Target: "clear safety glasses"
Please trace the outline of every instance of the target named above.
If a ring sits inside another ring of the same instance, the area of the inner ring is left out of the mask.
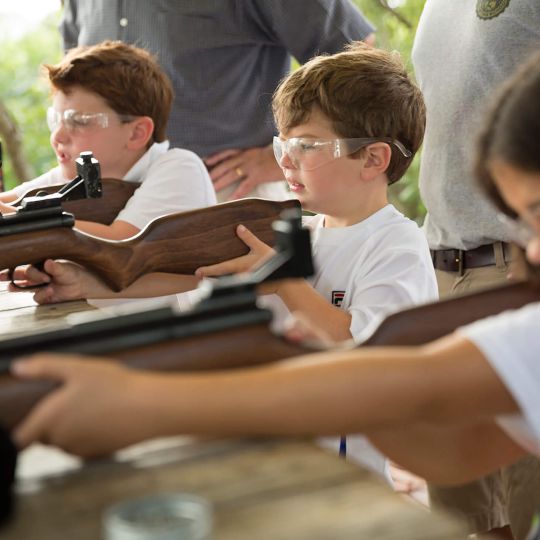
[[[68,109],[63,111],[59,111],[50,106],[47,110],[47,123],[51,132],[56,131],[62,123],[69,132],[80,132],[93,127],[107,128],[109,125],[111,114],[107,113],[85,113],[72,109]],[[132,122],[137,116],[114,114],[122,123]]]
[[[319,168],[336,159],[353,154],[362,148],[374,143],[381,142],[395,146],[405,158],[410,158],[413,154],[402,143],[397,140],[383,137],[375,138],[318,139],[304,138],[294,138],[283,140],[276,136],[273,139],[273,148],[275,157],[280,166],[283,155],[286,154],[294,167],[306,171],[310,171]]]

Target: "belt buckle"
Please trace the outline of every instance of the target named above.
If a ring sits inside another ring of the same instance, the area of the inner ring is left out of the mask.
[[[456,262],[458,263],[458,273],[460,277],[464,275],[464,251],[460,249],[457,252]]]

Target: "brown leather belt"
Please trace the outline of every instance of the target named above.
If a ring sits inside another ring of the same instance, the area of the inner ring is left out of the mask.
[[[431,250],[432,261],[435,269],[451,272],[458,272],[461,276],[465,269],[489,266],[496,264],[495,249],[496,244],[486,244],[470,250],[447,249],[445,250]],[[502,242],[504,261],[510,262],[510,245]]]

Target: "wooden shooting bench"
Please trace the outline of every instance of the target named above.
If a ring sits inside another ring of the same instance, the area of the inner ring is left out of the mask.
[[[43,306],[39,306],[33,301],[31,292],[9,293],[5,282],[0,282],[0,340],[31,332],[35,329],[45,329],[49,326],[54,326],[68,315],[95,309],[85,301],[77,301]]]
[[[397,494],[369,472],[319,448],[309,441],[197,440],[186,436],[143,443],[119,452],[114,458],[82,464],[80,460],[41,445],[34,445],[19,455],[16,510],[12,520],[0,529],[2,540],[56,540],[60,538],[95,540],[102,537],[102,518],[104,510],[119,501],[165,492],[187,492],[207,498],[213,505],[214,527],[213,540],[341,540],[345,539],[410,540],[463,540],[467,535],[461,525],[446,515],[432,513]],[[10,294],[0,288],[0,339],[60,320],[69,314],[90,308],[85,302],[75,302],[53,306],[36,307],[28,293]]]

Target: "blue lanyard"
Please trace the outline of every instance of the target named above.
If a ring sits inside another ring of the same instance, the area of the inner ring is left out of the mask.
[[[339,450],[339,456],[345,458],[346,456],[347,447],[346,442],[346,437],[343,437],[343,435],[340,439]]]

